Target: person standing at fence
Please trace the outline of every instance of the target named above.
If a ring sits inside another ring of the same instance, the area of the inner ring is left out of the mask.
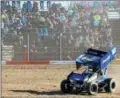
[[[30,51],[31,56],[31,60],[34,60],[32,61],[36,60],[37,54],[37,52],[36,45],[35,40],[31,46]]]

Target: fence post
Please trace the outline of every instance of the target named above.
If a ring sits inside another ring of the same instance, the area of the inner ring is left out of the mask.
[[[28,46],[24,45],[24,56],[23,60],[26,61],[27,61],[27,47]]]
[[[60,60],[64,59],[62,57],[62,51],[63,53],[62,48],[62,33],[60,33]]]
[[[27,37],[27,47],[28,45],[27,50],[27,57],[29,62],[29,58],[30,52],[29,49],[30,51],[30,46],[29,48],[30,44],[29,40],[30,42],[29,38],[30,36],[28,32]]]

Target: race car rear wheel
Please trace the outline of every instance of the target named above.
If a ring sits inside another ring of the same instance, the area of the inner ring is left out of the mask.
[[[95,95],[98,91],[98,85],[99,84],[95,83],[92,82],[88,84],[88,89],[87,87],[88,91],[88,94],[93,95]]]
[[[111,93],[115,91],[116,87],[116,83],[114,79],[110,78],[109,78],[105,80],[105,82],[107,86],[104,88],[106,92],[107,92]]]
[[[63,80],[61,83],[61,91],[64,93],[71,93],[73,88],[70,86],[70,81],[66,80]]]

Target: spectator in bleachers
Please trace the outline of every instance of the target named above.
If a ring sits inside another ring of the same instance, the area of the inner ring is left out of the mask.
[[[3,12],[1,17],[3,21],[7,24],[9,24],[9,18],[7,13],[6,12],[5,10],[4,12]]]
[[[17,20],[16,30],[18,31],[22,29],[23,27],[23,22],[22,24],[21,20]]]
[[[25,12],[27,11],[27,2],[24,2],[23,6],[22,7],[22,11]]]
[[[27,1],[27,9],[28,13],[30,10],[31,12],[33,7],[31,1]]]
[[[97,29],[95,28],[100,28],[101,16],[99,14],[95,13],[95,15],[93,17],[94,21],[93,19],[94,28]]]
[[[75,44],[77,48],[84,47],[89,44],[89,45],[94,47],[98,47],[101,45],[98,45],[99,41],[99,39],[101,39],[106,31],[108,31],[106,35],[103,39],[109,39],[110,45],[112,42],[112,38],[109,38],[113,35],[109,34],[110,31],[108,30],[111,28],[107,28],[107,26],[109,23],[107,17],[107,13],[109,6],[108,6],[105,4],[98,2],[82,2],[73,4],[73,8],[72,6],[67,7],[69,8],[67,9],[60,4],[57,4],[53,3],[50,7],[47,13],[50,13],[48,14],[44,14],[46,13],[45,11],[41,12],[39,11],[38,6],[39,6],[37,1],[34,1],[34,4],[31,3],[31,1],[26,1],[28,2],[24,2],[22,9],[18,14],[18,9],[14,6],[6,6],[2,7],[2,16],[1,14],[2,20],[2,32],[4,32],[6,34],[12,29],[17,32],[18,37],[19,35],[20,41],[20,45],[22,42],[24,38],[25,41],[27,33],[29,33],[33,32],[35,37],[35,35],[39,36],[36,38],[43,38],[50,35],[48,34],[51,33],[52,33],[52,37],[55,33],[55,36],[53,37],[57,37],[59,38],[60,33],[69,33],[67,34],[73,33],[73,38],[69,37],[68,38],[70,39],[67,39],[68,43],[73,43]],[[58,46],[59,44],[58,38],[56,42]],[[37,33],[36,34],[36,29],[38,29]],[[72,39],[76,39],[76,43],[75,40],[72,40]],[[103,34],[100,33],[102,32]],[[78,34],[77,36],[75,35]],[[103,42],[106,43],[108,42]]]
[[[38,12],[38,2],[34,2],[32,10],[34,12]]]
[[[20,19],[23,24],[27,23],[28,21],[28,20],[23,14],[22,17]]]

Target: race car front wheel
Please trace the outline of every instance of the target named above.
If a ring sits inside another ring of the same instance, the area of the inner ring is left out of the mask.
[[[108,92],[112,93],[113,92],[114,92],[116,88],[116,84],[114,79],[110,78],[109,78],[105,80],[105,82],[107,86],[105,87],[105,91]]]
[[[93,95],[95,95],[98,91],[98,85],[99,84],[95,83],[92,82],[88,84],[88,86],[87,91],[88,89],[88,94]]]
[[[72,91],[72,87],[70,85],[70,81],[66,80],[63,80],[61,83],[61,91],[64,93],[71,93]]]

